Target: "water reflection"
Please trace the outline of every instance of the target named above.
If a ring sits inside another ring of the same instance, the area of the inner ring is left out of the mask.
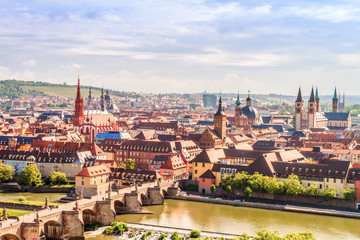
[[[116,218],[121,221],[136,222],[168,226],[189,228],[240,234],[244,232],[255,235],[255,231],[265,228],[272,231],[276,230],[282,233],[305,231],[310,230],[316,235],[317,239],[360,239],[360,220],[326,216],[297,213],[250,208],[237,207],[203,203],[174,200],[166,200],[166,205],[160,206],[151,206],[146,208],[155,213],[151,215],[120,215]]]

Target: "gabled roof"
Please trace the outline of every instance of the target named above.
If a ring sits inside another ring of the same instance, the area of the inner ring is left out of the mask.
[[[326,112],[324,113],[326,118],[331,121],[332,120],[343,121],[347,121],[350,117],[350,112]]]
[[[214,179],[216,178],[214,174],[213,174],[211,170],[208,169],[207,171],[202,174],[199,178],[210,179]]]
[[[103,175],[110,174],[111,172],[110,168],[106,165],[95,165],[97,166],[92,166],[84,169],[75,176],[91,177]]]
[[[195,162],[206,163],[214,163],[218,162],[220,158],[225,158],[224,150],[222,149],[205,149],[190,162],[195,163]]]

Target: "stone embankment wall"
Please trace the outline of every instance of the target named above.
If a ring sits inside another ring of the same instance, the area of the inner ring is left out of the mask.
[[[20,186],[16,183],[3,183],[1,184],[0,185],[0,190],[2,190],[10,192],[24,192],[43,193],[69,193],[73,191],[74,193],[75,189],[76,188],[60,187],[50,187],[44,186],[36,187],[30,188],[32,187],[22,187]]]
[[[278,201],[289,202],[305,203],[326,206],[337,207],[355,209],[356,207],[356,202],[353,200],[349,200],[334,198],[329,199],[320,197],[316,197],[300,195],[295,196],[291,195],[281,194],[273,194],[267,193],[253,192],[251,197],[254,198],[266,199]],[[235,192],[234,190],[234,195],[239,196],[244,196],[244,192],[237,190]]]
[[[219,204],[235,206],[239,206],[256,208],[285,211],[298,212],[313,214],[317,214],[324,215],[344,217],[355,218],[360,219],[360,212],[345,211],[341,211],[325,209],[310,207],[306,207],[283,205],[265,203],[245,202],[238,200],[233,201],[231,200],[224,200],[220,198],[214,199],[203,197],[179,196],[169,197],[170,199],[183,200]]]

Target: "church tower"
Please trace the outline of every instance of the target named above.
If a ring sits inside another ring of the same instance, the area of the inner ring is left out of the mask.
[[[74,130],[78,132],[79,132],[79,128],[81,124],[82,125],[84,118],[84,108],[83,99],[81,98],[80,83],[80,77],[78,74],[78,80],[77,95],[75,101],[75,112],[73,116],[73,122]]]
[[[241,103],[239,94],[239,90],[238,92],[237,99],[235,103],[235,118],[238,116],[241,109]]]
[[[102,112],[105,111],[105,106],[104,97],[103,86],[101,92],[100,107]]]
[[[91,109],[92,107],[92,91],[90,90],[92,90],[90,86],[89,91],[88,101],[87,106],[88,104],[87,109]]]
[[[338,99],[336,87],[335,88],[334,95],[332,101],[332,112],[338,112]]]
[[[316,87],[315,99],[316,105],[316,112],[320,112],[320,105],[319,101],[320,101],[318,93],[318,87]]]
[[[250,90],[248,90],[248,96],[246,100],[246,106],[252,106],[252,100],[250,96]]]
[[[299,131],[302,130],[302,123],[303,105],[303,101],[300,86],[299,88],[298,95],[295,104],[295,131]]]
[[[221,140],[224,140],[226,136],[226,116],[223,110],[221,97],[220,95],[218,109],[216,113],[214,115],[214,129],[217,134]]]
[[[308,102],[308,129],[315,127],[318,127],[315,124],[316,109],[316,105],[314,93],[313,86],[312,88],[309,101]]]

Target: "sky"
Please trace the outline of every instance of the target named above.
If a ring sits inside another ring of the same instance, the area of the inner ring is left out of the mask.
[[[25,1],[16,1],[0,0],[0,79],[12,79],[58,83],[77,84],[77,74],[80,74],[82,84],[127,91],[160,93],[235,92],[245,93],[249,90],[260,94],[275,93],[289,95],[296,95],[300,85],[304,95],[308,95],[312,86],[318,86],[320,95],[332,95],[335,85],[342,92],[351,95],[359,94],[360,82],[360,1],[297,1],[278,1],[246,0],[242,1],[216,0],[207,1],[199,0],[131,0],[101,1],[97,0]]]

